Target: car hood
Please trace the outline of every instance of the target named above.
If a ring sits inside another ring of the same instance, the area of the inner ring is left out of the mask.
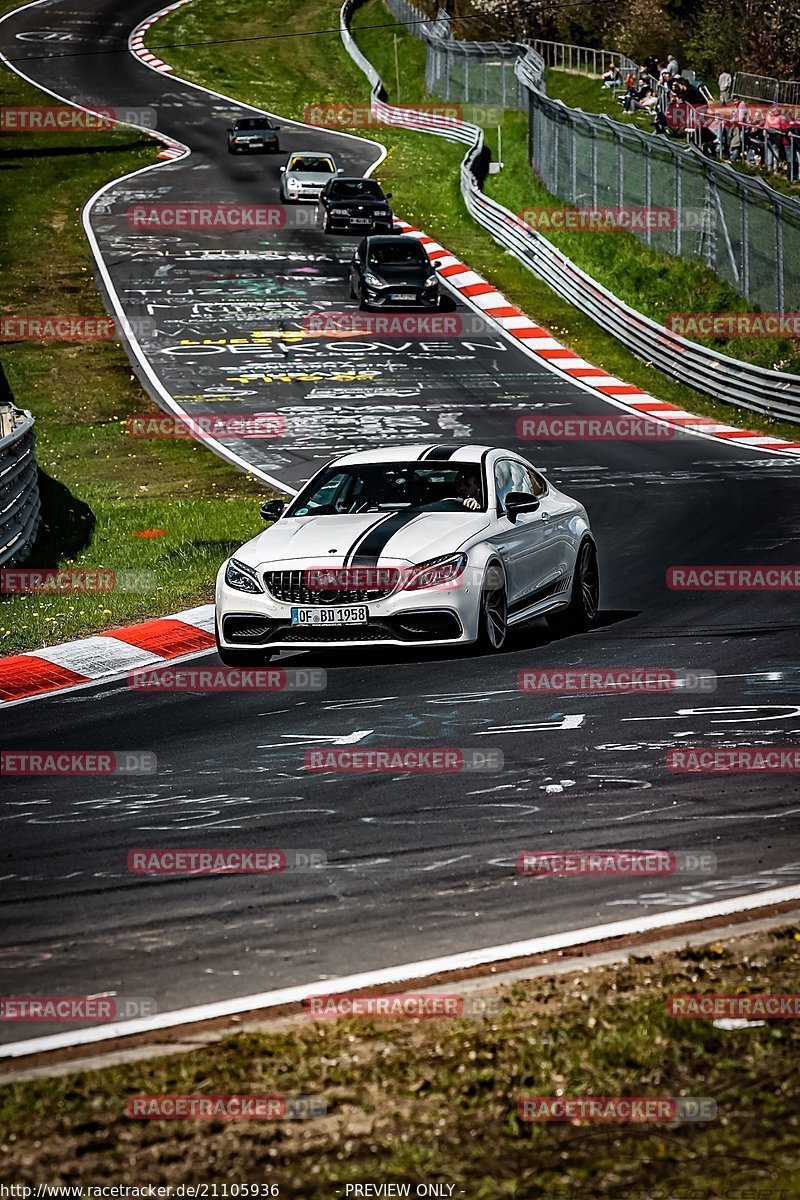
[[[293,180],[303,184],[310,184],[323,186],[331,179],[331,172],[316,172],[300,170],[287,170],[285,173],[285,180]]]
[[[374,267],[368,264],[367,269],[388,283],[402,282],[409,285],[421,287],[434,272],[433,267],[427,264],[406,264],[398,265],[382,264]]]
[[[282,518],[235,553],[235,557],[254,568],[267,569],[280,564],[343,566],[355,548],[355,565],[416,564],[454,552],[489,526],[489,515],[483,512],[465,512],[397,513],[371,513],[335,516]]]
[[[389,204],[387,199],[361,198],[333,199],[330,197],[326,197],[326,201],[333,207],[350,208],[357,207],[389,209]]]

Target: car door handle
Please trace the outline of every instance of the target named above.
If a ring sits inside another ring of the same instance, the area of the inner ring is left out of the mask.
[[[550,516],[549,512],[544,511],[542,512],[541,513],[541,518],[544,522],[545,521],[549,520]]]

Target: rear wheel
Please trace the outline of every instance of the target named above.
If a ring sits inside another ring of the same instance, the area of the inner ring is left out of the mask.
[[[575,633],[584,631],[591,627],[597,616],[599,600],[599,573],[596,547],[591,540],[587,539],[580,546],[575,567],[569,604],[565,609],[547,616],[547,621],[550,627],[559,633]]]
[[[503,649],[508,636],[507,615],[507,598],[504,574],[498,564],[491,564],[487,570],[482,587],[477,645],[483,652],[496,653]]]

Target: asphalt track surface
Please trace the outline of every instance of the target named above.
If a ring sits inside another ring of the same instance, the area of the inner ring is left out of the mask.
[[[270,234],[143,234],[130,229],[126,212],[136,200],[273,203],[283,156],[239,158],[226,155],[225,128],[240,109],[145,67],[126,52],[128,33],[153,4],[66,0],[23,9],[0,25],[0,49],[48,89],[88,106],[153,107],[159,129],[191,147],[192,155],[111,187],[94,211],[92,224],[128,315],[155,320],[142,344],[163,385],[191,412],[281,412],[288,436],[274,443],[249,441],[234,447],[265,472],[294,488],[337,451],[408,441],[489,443],[521,449],[587,505],[596,532],[602,572],[601,621],[588,635],[552,641],[542,624],[530,626],[501,655],[360,653],[281,656],[280,666],[325,666],[329,684],[322,694],[153,695],[112,683],[15,707],[3,715],[3,748],[146,749],[158,755],[158,773],[144,778],[4,780],[2,818],[0,990],[3,994],[118,994],[154,997],[160,1011],[536,936],[797,882],[800,877],[799,799],[795,775],[681,775],[666,769],[666,750],[682,745],[796,746],[800,724],[795,594],[670,592],[664,576],[672,564],[797,564],[800,502],[796,462],[691,436],[653,442],[519,443],[516,418],[536,412],[589,415],[613,412],[604,402],[534,362],[499,334],[425,345],[254,336],[257,331],[300,329],[307,313],[347,308],[344,266],[354,243],[307,227]],[[534,880],[515,873],[520,850],[595,846],[713,851],[717,874],[696,878]],[[141,879],[126,871],[127,851],[140,846],[314,848],[329,856],[324,870],[282,875]],[[536,696],[517,690],[521,668],[579,666],[711,669],[720,677],[714,695]],[[349,743],[355,747],[442,746],[501,749],[505,767],[495,774],[309,775],[303,764],[306,749]],[[376,145],[284,123],[283,148],[330,148],[347,171],[364,172],[376,160]],[[55,1030],[5,1025],[0,1041]]]

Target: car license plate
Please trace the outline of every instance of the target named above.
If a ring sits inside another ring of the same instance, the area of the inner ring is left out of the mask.
[[[359,606],[302,608],[293,607],[291,611],[291,625],[359,625],[368,623],[368,608],[364,605]]]
[[[411,293],[394,293],[393,298],[397,300],[406,300],[410,301],[416,299],[415,295]]]
[[[371,220],[367,217],[351,217],[351,224],[369,224]]]

